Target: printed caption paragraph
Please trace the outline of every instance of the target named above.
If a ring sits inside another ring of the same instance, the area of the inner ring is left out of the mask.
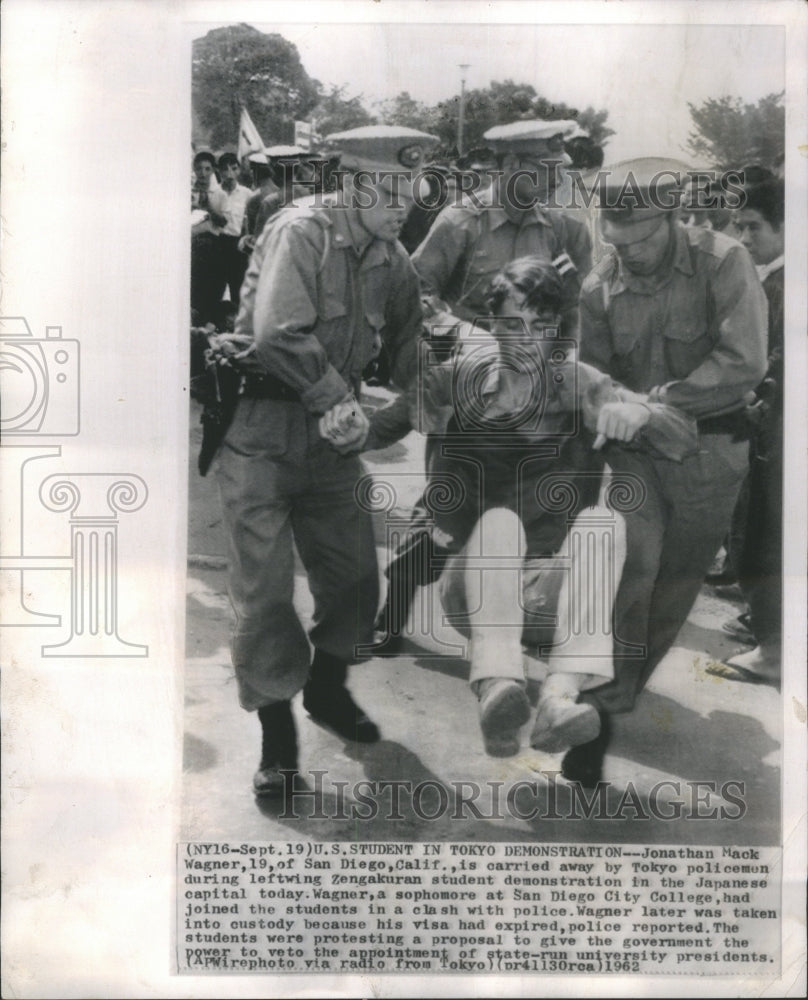
[[[529,844],[499,845],[424,843],[183,843],[178,846],[177,969],[184,973],[439,973],[597,973],[778,975],[779,971],[781,854],[778,848]]]

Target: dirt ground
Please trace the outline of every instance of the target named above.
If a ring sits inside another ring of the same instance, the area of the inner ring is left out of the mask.
[[[463,840],[765,845],[779,843],[781,761],[780,696],[774,688],[729,682],[706,673],[707,664],[742,649],[720,626],[740,612],[741,602],[721,598],[706,584],[674,646],[655,672],[632,713],[617,717],[604,768],[608,807],[587,819],[573,808],[575,790],[558,775],[561,759],[530,749],[527,724],[518,756],[499,759],[484,754],[478,726],[476,702],[467,684],[468,663],[455,651],[463,641],[442,619],[434,588],[421,592],[403,655],[372,659],[351,668],[349,684],[357,699],[382,730],[382,741],[369,747],[348,743],[311,721],[296,698],[293,704],[300,741],[301,790],[311,790],[320,782],[320,797],[302,794],[289,803],[256,800],[250,787],[261,745],[258,719],[239,708],[228,648],[232,614],[227,594],[224,538],[214,471],[203,479],[194,468],[200,437],[198,406],[192,404],[191,435],[182,838],[192,840]],[[349,819],[338,798],[339,781],[349,788],[359,781],[427,783],[436,805],[425,798],[419,810],[405,797],[367,819]],[[423,440],[414,434],[385,452],[369,455],[367,470],[393,477],[402,506],[415,501],[422,486]],[[304,622],[311,612],[311,600],[301,568],[296,577],[296,597]],[[462,801],[461,782],[474,782],[486,789],[475,811]],[[499,783],[502,796],[511,795],[516,808],[496,809],[487,792]],[[387,563],[384,523],[377,532],[380,567]],[[657,813],[649,816],[649,794],[656,785]],[[439,808],[444,793],[452,808]]]

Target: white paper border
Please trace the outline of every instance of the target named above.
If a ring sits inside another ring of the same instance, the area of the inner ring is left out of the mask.
[[[145,477],[151,492],[134,538],[121,531],[121,559],[127,564],[122,626],[133,636],[145,622],[150,648],[148,660],[100,663],[41,660],[40,639],[20,630],[4,642],[4,877],[3,938],[5,995],[55,997],[337,995],[450,995],[535,996],[801,995],[804,986],[805,812],[805,552],[806,301],[804,284],[791,276],[806,274],[806,10],[802,3],[454,3],[448,2],[200,3],[5,0],[2,10],[3,134],[3,313],[26,315],[35,333],[54,323],[82,342],[82,379],[90,401],[79,453],[62,448],[66,471],[127,472]],[[174,977],[170,976],[174,845],[178,829],[184,616],[187,407],[175,387],[186,380],[187,219],[172,207],[187,202],[191,22],[308,22],[471,22],[787,24],[787,261],[788,411],[786,489],[787,664],[784,685],[784,841],[788,854],[784,891],[783,975],[781,981],[632,978],[505,979],[310,977]]]

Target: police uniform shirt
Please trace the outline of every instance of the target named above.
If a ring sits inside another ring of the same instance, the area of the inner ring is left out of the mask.
[[[623,268],[611,247],[583,283],[580,306],[580,358],[605,372],[634,392],[650,393],[651,400],[667,403],[697,418],[738,410],[746,393],[757,385],[765,372],[766,300],[749,253],[736,241],[718,232],[675,224],[671,263],[658,275],[639,277]]]
[[[284,209],[268,223],[257,242],[243,286],[236,332],[254,335],[258,357],[268,371],[296,391],[309,414],[321,414],[345,398],[351,388],[358,394],[362,371],[383,342],[391,355],[393,382],[400,387],[406,387],[415,374],[417,343],[422,318],[417,277],[402,245],[374,238],[359,256],[345,211],[332,204],[320,207]]]
[[[538,255],[550,261],[566,250],[582,278],[591,268],[591,240],[585,226],[559,209],[547,210],[538,206],[527,212],[519,224],[512,222],[500,206],[493,204],[497,193],[493,187],[472,197],[466,196],[459,205],[451,204],[446,206],[413,256],[413,261],[426,294],[434,294],[447,301],[458,316],[471,320],[487,315],[487,299],[492,279],[507,263],[527,255]]]

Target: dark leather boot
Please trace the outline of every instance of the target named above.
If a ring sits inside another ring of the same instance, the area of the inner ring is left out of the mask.
[[[286,777],[282,771],[296,771],[298,766],[298,750],[295,724],[289,701],[280,701],[257,709],[262,731],[262,753],[259,768],[253,778],[253,787],[255,794],[278,796],[284,793],[286,786]]]
[[[607,713],[600,711],[600,732],[598,736],[589,742],[574,747],[565,754],[562,763],[562,776],[572,782],[577,782],[587,788],[594,788],[603,778],[603,764],[611,735],[611,726],[610,717]]]
[[[316,650],[312,664],[310,677],[303,690],[303,704],[315,722],[329,727],[346,740],[363,743],[377,742],[380,737],[378,728],[354,701],[345,685],[347,666],[345,662],[320,650]]]

